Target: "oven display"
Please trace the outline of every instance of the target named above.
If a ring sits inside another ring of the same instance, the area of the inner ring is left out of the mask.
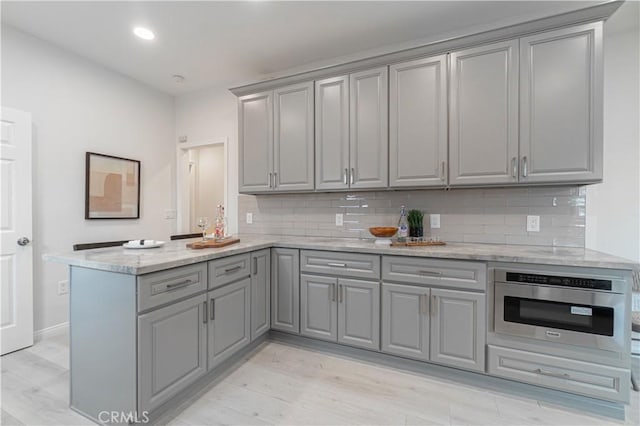
[[[604,290],[610,291],[612,288],[612,284],[610,280],[591,279],[587,278],[568,277],[545,275],[522,273],[507,272],[506,277],[507,281],[514,282],[535,284],[560,286],[589,289]]]
[[[614,316],[614,309],[610,307],[590,306],[543,300],[508,296],[504,296],[504,321],[560,329],[575,331],[608,336],[613,336]]]

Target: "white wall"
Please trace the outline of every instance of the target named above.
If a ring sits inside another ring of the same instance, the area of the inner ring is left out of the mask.
[[[639,106],[640,92],[640,34],[639,30],[640,10],[638,2],[625,2],[605,24],[604,99],[604,179],[602,184],[587,186],[586,246],[589,248],[640,261],[640,139],[639,124],[640,110]]]
[[[33,118],[34,212],[34,323],[36,331],[68,321],[68,296],[57,296],[57,282],[66,279],[68,267],[42,261],[43,253],[71,251],[74,243],[140,238],[167,239],[175,226],[174,221],[164,219],[164,209],[175,209],[175,162],[173,98],[58,48],[48,43],[2,25],[2,105],[30,112]],[[141,220],[84,220],[85,151],[92,151],[141,160]]]
[[[175,99],[175,127],[176,137],[187,136],[188,143],[217,142],[221,140],[228,140],[227,165],[227,200],[226,213],[228,220],[229,232],[237,234],[238,188],[237,103],[236,98],[225,86],[191,93],[180,96]],[[181,221],[181,231],[187,231],[188,223],[183,217]]]

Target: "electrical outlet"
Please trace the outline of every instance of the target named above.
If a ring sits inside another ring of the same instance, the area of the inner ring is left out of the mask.
[[[435,229],[441,227],[440,223],[440,214],[431,214],[430,217],[430,227]]]
[[[175,219],[176,217],[176,210],[169,209],[165,209],[164,212],[164,218],[167,219]]]
[[[246,213],[246,224],[252,224],[253,222],[253,214],[251,213]]]
[[[58,281],[57,293],[58,295],[62,295],[70,293],[69,292],[69,282],[68,280]]]
[[[527,217],[527,232],[539,232],[540,230],[540,216],[534,216],[530,215],[528,216]]]
[[[343,214],[341,213],[337,213],[335,217],[335,225],[340,227],[343,226],[344,221],[343,220]]]
[[[632,311],[636,312],[640,312],[640,293],[633,293],[632,296]]]

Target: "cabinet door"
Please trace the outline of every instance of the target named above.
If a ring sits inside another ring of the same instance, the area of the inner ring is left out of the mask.
[[[209,311],[210,319],[208,327],[208,369],[214,368],[250,342],[250,293],[251,281],[249,277],[242,280],[214,290],[209,292]]]
[[[254,193],[272,191],[273,153],[273,114],[272,91],[239,97],[239,110],[238,114],[239,122],[239,193]]]
[[[269,330],[270,326],[270,283],[271,273],[270,250],[266,249],[255,252],[251,254],[252,273],[251,278],[251,339],[252,341]]]
[[[485,371],[485,335],[486,331],[485,322],[485,294],[439,289],[431,289],[431,296],[432,302],[431,309],[432,313],[431,334],[431,361],[456,367],[483,372]]]
[[[310,337],[326,340],[337,341],[337,327],[338,318],[337,311],[337,278],[333,277],[318,276],[302,274],[300,281],[300,334]]]
[[[206,373],[206,346],[207,314],[205,306],[206,295],[200,295],[139,316],[138,321],[138,371],[139,401],[138,406],[140,411],[152,411],[170,399]]]
[[[314,189],[314,121],[313,82],[284,87],[274,90],[274,191],[297,191]]]
[[[464,50],[451,53],[450,144],[450,160],[449,181],[451,185],[502,184],[517,182],[518,136],[518,40],[512,40]]]
[[[596,181],[602,179],[602,89],[602,23],[592,23],[581,26],[537,34],[520,39],[521,58],[520,87],[521,102],[520,145],[521,164],[520,175],[521,182],[573,182]]]
[[[271,328],[277,330],[299,334],[299,301],[300,281],[299,251],[295,249],[275,248],[271,250],[272,273],[271,284]]]
[[[349,80],[348,76],[343,76],[317,81],[315,86],[315,189],[347,189],[349,185],[348,180],[349,158]]]
[[[386,188],[388,183],[388,71],[386,66],[381,68],[350,74],[350,185],[351,189],[370,188]]]
[[[429,299],[430,289],[424,287],[382,283],[382,351],[393,354],[421,360],[429,360],[429,325],[430,321],[429,312]]]
[[[389,187],[440,187],[446,185],[447,137],[447,116],[448,112],[447,97],[447,54],[434,57],[407,62],[390,66],[389,132]]]
[[[380,282],[345,279],[341,278],[338,281],[338,342],[367,349],[380,350]]]

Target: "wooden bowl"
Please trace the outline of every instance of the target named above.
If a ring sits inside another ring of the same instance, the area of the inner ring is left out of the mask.
[[[374,236],[380,238],[389,238],[393,237],[396,233],[398,229],[397,227],[371,227],[370,229],[369,227],[369,232]]]

